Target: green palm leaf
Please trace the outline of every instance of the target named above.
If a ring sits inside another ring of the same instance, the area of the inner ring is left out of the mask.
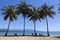
[[[4,16],[4,20],[7,20],[9,17],[9,20],[14,21],[12,20],[17,19],[17,16],[15,12],[15,6],[11,5],[8,5],[10,6],[4,7],[0,10],[4,11],[2,13]]]

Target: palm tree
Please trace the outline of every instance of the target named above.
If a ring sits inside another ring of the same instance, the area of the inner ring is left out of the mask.
[[[10,24],[15,18],[16,21],[17,17],[17,16],[15,12],[15,6],[11,5],[10,6],[2,8],[1,10],[4,11],[2,13],[4,16],[4,20],[10,19],[9,20],[7,31],[6,31],[5,35],[6,37],[9,30]]]
[[[36,31],[36,22],[39,18],[40,21],[40,17],[38,15],[38,11],[35,6],[34,8],[33,6],[32,13],[28,15],[29,20],[31,21],[32,20],[34,24],[34,35],[37,36]]]
[[[54,6],[47,6],[46,2],[45,4],[44,4],[40,7],[38,13],[41,15],[39,16],[44,18],[42,19],[46,18],[46,22],[47,28],[47,36],[49,36],[49,30],[48,25],[48,21],[47,17],[49,16],[50,18],[54,18],[53,15],[55,15],[54,9],[53,11]]]
[[[26,2],[21,1],[21,3],[17,5],[17,8],[16,13],[19,14],[17,15],[22,14],[24,18],[24,24],[23,33],[23,37],[25,34],[25,20],[27,16],[31,11],[31,9],[29,7],[32,5],[26,4]]]

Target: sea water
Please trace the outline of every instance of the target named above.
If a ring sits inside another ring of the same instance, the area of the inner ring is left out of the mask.
[[[19,35],[23,35],[23,32],[15,31],[17,32],[12,31],[14,32],[8,32],[8,35],[13,35],[15,34]],[[60,32],[58,31],[54,32],[50,32],[48,33],[52,36],[60,36]],[[41,31],[40,32],[36,32],[38,36],[40,34],[41,35],[45,35],[46,37],[47,33],[48,32]],[[31,34],[35,32],[32,32],[26,31],[25,34],[26,35],[33,35]],[[0,36],[4,36],[6,32],[0,32]]]

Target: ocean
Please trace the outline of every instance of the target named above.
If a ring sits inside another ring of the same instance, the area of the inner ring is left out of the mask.
[[[8,35],[14,35],[15,34],[19,35],[23,35],[23,31],[20,32],[18,31],[13,32],[15,31],[11,32],[8,32]],[[54,32],[56,31],[52,32],[49,32],[50,36],[60,36],[60,32],[58,31]],[[48,32],[40,31],[35,32],[37,33],[37,35],[41,34],[39,35],[45,35],[46,37],[47,33]],[[26,35],[32,35],[33,32],[32,31],[28,32],[30,31],[26,31],[25,34]],[[0,32],[0,36],[5,36],[3,35],[7,32]]]

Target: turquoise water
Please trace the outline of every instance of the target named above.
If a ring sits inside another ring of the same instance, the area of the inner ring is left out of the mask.
[[[12,35],[16,34],[19,35],[23,35],[23,32],[8,32],[8,35]],[[50,32],[48,33],[52,36],[60,36],[60,32]],[[41,32],[43,31],[39,32],[35,32],[39,35],[39,34],[46,35],[47,35],[47,32]],[[33,32],[26,31],[25,34],[26,35],[32,35]],[[0,32],[0,36],[2,36],[7,32]]]

